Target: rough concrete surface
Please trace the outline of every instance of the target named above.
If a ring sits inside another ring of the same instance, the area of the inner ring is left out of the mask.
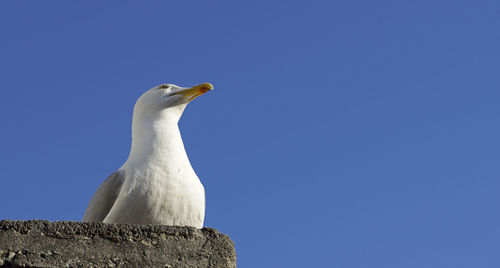
[[[223,234],[212,228],[199,229],[190,227],[92,223],[74,222],[52,222],[40,220],[20,221],[2,220],[0,224],[0,267],[173,267],[236,267],[236,257],[233,243],[228,236]]]

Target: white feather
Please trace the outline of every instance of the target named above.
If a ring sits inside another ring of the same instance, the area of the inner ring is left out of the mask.
[[[201,229],[203,225],[205,210],[205,193],[204,188],[192,167],[186,153],[177,123],[187,103],[165,108],[159,102],[166,93],[153,88],[140,97],[134,108],[132,131],[132,145],[128,159],[120,169],[125,176],[118,195],[106,216],[102,221],[108,223],[156,224],[167,225],[193,226]],[[96,214],[93,210],[97,210],[107,205],[98,206],[89,204],[86,215]],[[90,203],[99,203],[98,197],[94,196]],[[84,221],[100,220],[84,216]],[[179,86],[177,90],[183,90]]]

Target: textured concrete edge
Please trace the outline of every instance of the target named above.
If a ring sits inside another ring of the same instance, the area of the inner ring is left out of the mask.
[[[182,236],[188,238],[193,238],[196,234],[211,237],[215,237],[222,236],[227,238],[234,245],[234,243],[227,234],[223,234],[214,228],[206,227],[200,229],[188,226],[145,225],[125,224],[111,224],[96,222],[62,221],[35,220],[12,220],[6,219],[0,221],[0,230],[15,230],[22,234],[26,234],[32,230],[37,230],[57,233],[61,236],[69,236],[73,235],[98,237],[105,238],[111,233],[118,233],[121,235],[132,235],[132,237],[139,235],[146,235],[149,233],[163,233],[172,236]]]
[[[15,232],[22,236],[29,236],[52,237],[58,239],[77,240],[83,237],[87,237],[91,239],[100,239],[107,240],[113,243],[126,240],[130,242],[135,242],[139,243],[144,242],[144,239],[152,240],[156,239],[160,236],[175,239],[179,239],[187,241],[199,239],[205,239],[209,241],[213,250],[209,259],[209,263],[214,263],[215,266],[210,265],[209,267],[220,267],[221,261],[230,265],[223,267],[236,267],[236,255],[233,242],[228,235],[220,233],[218,230],[206,227],[199,229],[193,227],[150,225],[116,224],[109,224],[93,222],[60,221],[54,222],[43,220],[0,220],[0,238],[4,232]],[[0,241],[0,250],[5,246],[5,242]]]

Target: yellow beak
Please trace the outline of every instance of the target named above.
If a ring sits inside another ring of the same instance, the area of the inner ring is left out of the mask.
[[[202,83],[191,88],[183,90],[178,91],[170,95],[180,95],[187,99],[186,103],[188,103],[197,97],[211,90],[213,90],[213,85],[209,83]]]

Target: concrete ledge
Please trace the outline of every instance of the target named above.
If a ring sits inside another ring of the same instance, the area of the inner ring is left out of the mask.
[[[76,222],[52,222],[40,220],[20,221],[2,220],[0,224],[0,267],[236,267],[236,257],[233,243],[228,236],[223,234],[212,228],[199,229],[191,227],[90,223]]]

